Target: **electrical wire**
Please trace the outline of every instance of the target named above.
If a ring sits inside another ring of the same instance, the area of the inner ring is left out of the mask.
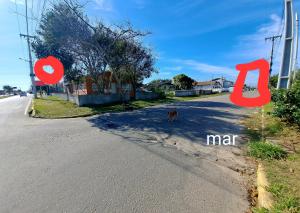
[[[31,0],[31,17],[34,18],[34,11],[33,13],[34,9],[33,11],[34,4],[34,0]],[[32,20],[31,22],[31,34],[35,33],[34,32],[34,24]]]
[[[281,39],[280,37],[279,41],[275,47],[275,52],[274,57],[278,57],[277,56],[279,53],[281,43],[283,35],[284,27],[284,8],[285,6],[283,1],[282,3],[282,7],[281,22],[281,26],[279,27],[277,35],[281,35]]]
[[[38,16],[38,18],[36,24],[35,30],[37,30],[37,28],[44,14],[47,3],[47,0],[43,0],[42,8],[41,12]]]
[[[23,53],[22,57],[25,57],[25,50],[23,45],[22,40],[20,36],[21,32],[21,28],[19,16],[18,9],[17,0],[14,0],[16,12],[17,18],[18,27],[19,35],[20,44],[22,53]]]

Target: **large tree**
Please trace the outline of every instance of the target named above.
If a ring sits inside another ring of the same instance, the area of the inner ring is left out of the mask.
[[[108,70],[112,73],[111,77],[117,79],[118,87],[122,88],[122,84],[125,80],[130,81],[135,92],[137,83],[142,81],[144,77],[149,77],[154,70],[152,65],[154,61],[150,51],[142,46],[138,41],[147,34],[133,29],[131,25],[108,27],[98,21],[93,27],[89,22],[88,18],[83,14],[81,6],[71,0],[64,0],[63,2],[53,6],[53,8],[47,12],[42,20],[38,33],[39,37],[36,40],[33,46],[37,56],[42,57],[49,55],[53,55],[59,58],[63,63],[66,69],[71,71],[67,73],[70,80],[78,79],[82,74],[86,74],[92,78],[93,82],[97,85],[99,94],[104,92],[104,86],[108,80],[105,74]]]
[[[126,79],[130,82],[133,92],[134,96],[133,97],[135,100],[136,96],[136,92],[138,85],[142,84],[142,83],[145,78],[149,78],[153,73],[157,72],[155,68],[154,67],[155,60],[151,51],[151,49],[144,47],[141,43],[137,42],[130,42],[127,46],[127,54],[128,64],[126,67]]]
[[[37,32],[37,36],[32,45],[34,51],[37,58],[42,58],[51,55],[56,57],[63,63],[65,71],[65,80],[70,81],[78,81],[81,77],[83,73],[81,69],[78,69],[78,63],[75,63],[75,59],[73,53],[72,55],[68,48],[68,43],[75,38],[77,41],[85,35],[88,30],[86,26],[82,20],[71,10],[67,4],[63,3],[58,3],[60,4],[55,5],[43,15]],[[78,14],[82,14],[79,7],[74,8]]]
[[[173,77],[173,84],[175,85],[176,89],[183,90],[188,90],[192,88],[192,85],[194,81],[193,79],[189,77],[184,74],[180,74]]]
[[[156,79],[158,80],[154,80],[148,83],[146,86],[147,89],[153,91],[158,90],[165,91],[169,91],[174,90],[174,85],[172,84],[172,80],[166,79]]]
[[[4,85],[3,88],[4,92],[9,94],[12,93],[13,89],[13,87],[9,85]]]

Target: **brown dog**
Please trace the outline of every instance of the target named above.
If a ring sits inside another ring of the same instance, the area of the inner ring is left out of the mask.
[[[177,109],[170,111],[168,113],[168,119],[169,123],[171,120],[173,122],[176,118],[177,120],[178,114],[179,113],[175,110]]]

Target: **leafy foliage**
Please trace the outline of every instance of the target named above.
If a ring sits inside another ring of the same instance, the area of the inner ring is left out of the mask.
[[[192,87],[192,85],[194,81],[193,79],[189,77],[184,74],[180,74],[178,75],[173,77],[173,84],[175,85],[176,89],[185,90],[191,89]]]
[[[3,88],[4,92],[7,93],[12,93],[13,89],[13,87],[8,85],[4,85]]]
[[[249,155],[257,158],[264,159],[282,159],[286,157],[287,155],[287,153],[280,147],[269,143],[263,142],[253,142],[249,144]]]
[[[109,85],[112,81],[113,77],[106,79],[106,72],[110,71],[112,75],[117,81],[117,90],[120,91],[124,82],[131,84],[135,94],[136,88],[144,79],[150,77],[153,72],[155,72],[154,65],[155,60],[150,49],[145,47],[139,39],[148,34],[133,29],[130,24],[122,26],[109,27],[99,21],[92,25],[89,20],[83,12],[83,7],[73,0],[69,0],[61,3],[54,4],[52,8],[45,13],[39,26],[38,32],[38,36],[32,45],[36,56],[40,58],[52,55],[60,59],[66,69],[65,78],[69,81],[75,81],[79,82],[83,76],[87,75],[92,78],[98,89],[98,93],[103,93],[105,85]]]
[[[274,75],[270,77],[270,84],[272,88],[276,88],[277,86],[278,78],[278,74],[276,75]]]
[[[289,122],[294,123],[300,125],[300,81],[298,80],[293,83],[293,84],[291,89],[285,90],[279,90],[273,91],[272,95],[272,99],[274,102],[274,115],[275,115]]]
[[[75,67],[75,59],[66,47],[71,34],[74,38],[75,33],[79,34],[76,29],[81,29],[77,26],[84,26],[80,21],[78,17],[70,10],[66,4],[60,3],[55,5],[43,16],[41,21],[39,24],[39,28],[37,32],[38,36],[37,37],[32,44],[33,50],[37,58],[43,58],[51,55],[54,56],[60,60],[64,66],[65,72],[65,79],[68,81],[75,81],[79,80],[82,75],[82,70]],[[79,9],[75,9],[79,13],[77,14],[82,14]]]
[[[147,84],[146,87],[149,90],[153,91],[157,89],[159,89],[166,92],[171,91],[173,91],[175,88],[173,84],[172,85],[172,80],[166,79],[156,79],[158,80],[154,80]]]

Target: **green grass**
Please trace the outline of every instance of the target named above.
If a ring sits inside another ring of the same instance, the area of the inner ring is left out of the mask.
[[[273,183],[268,189],[273,195],[276,201],[272,208],[270,210],[263,208],[254,208],[253,211],[255,213],[283,213],[281,212],[288,213],[299,213],[300,211],[300,203],[299,198],[298,198],[290,193],[289,186],[287,183],[282,184],[284,183],[277,184],[279,183]]]
[[[276,145],[271,144],[266,142],[252,142],[250,143],[249,144],[249,155],[253,157],[258,158],[263,160],[282,159],[286,158],[287,154],[282,148]]]
[[[273,103],[264,106],[265,116],[265,128],[263,129],[264,135],[267,139],[270,138],[275,139],[278,143],[278,145],[274,145],[266,142],[258,142],[262,140],[261,133],[261,111],[249,117],[245,123],[247,128],[246,133],[250,139],[249,148],[249,154],[259,160],[264,165],[270,185],[268,189],[272,194],[275,202],[273,208],[269,210],[261,208],[254,208],[252,212],[259,213],[296,213],[300,212],[300,167],[300,139],[299,128],[290,125],[283,122],[279,119],[273,116],[272,117]],[[290,147],[292,143],[296,152],[287,154],[281,147]]]
[[[290,154],[286,160],[266,161],[263,162],[266,168],[267,176],[270,183],[270,187],[268,189],[273,195],[275,199],[275,204],[270,212],[288,212],[293,213],[300,212],[300,170],[299,172],[300,164],[300,153]]]
[[[48,97],[46,98],[39,98],[34,100],[35,117],[44,118],[59,118],[74,117],[87,116],[92,115],[95,113],[92,108],[86,107],[79,107],[77,106],[73,103],[66,101],[64,101],[58,98],[54,97]]]
[[[10,97],[11,96],[0,96],[0,99],[2,99]]]
[[[76,104],[66,101],[60,99],[60,98],[53,96],[49,96],[46,98],[39,98],[34,100],[35,116],[33,117],[54,119],[59,118],[65,118],[80,117],[89,116],[97,114],[112,112],[121,112],[129,109],[124,108],[123,104],[119,103],[107,105],[78,107]],[[147,107],[163,104],[172,103],[180,101],[189,101],[212,96],[221,95],[219,94],[214,94],[212,95],[201,96],[185,97],[168,97],[164,99],[148,100],[142,100],[130,101],[129,106],[130,110],[135,110]]]

